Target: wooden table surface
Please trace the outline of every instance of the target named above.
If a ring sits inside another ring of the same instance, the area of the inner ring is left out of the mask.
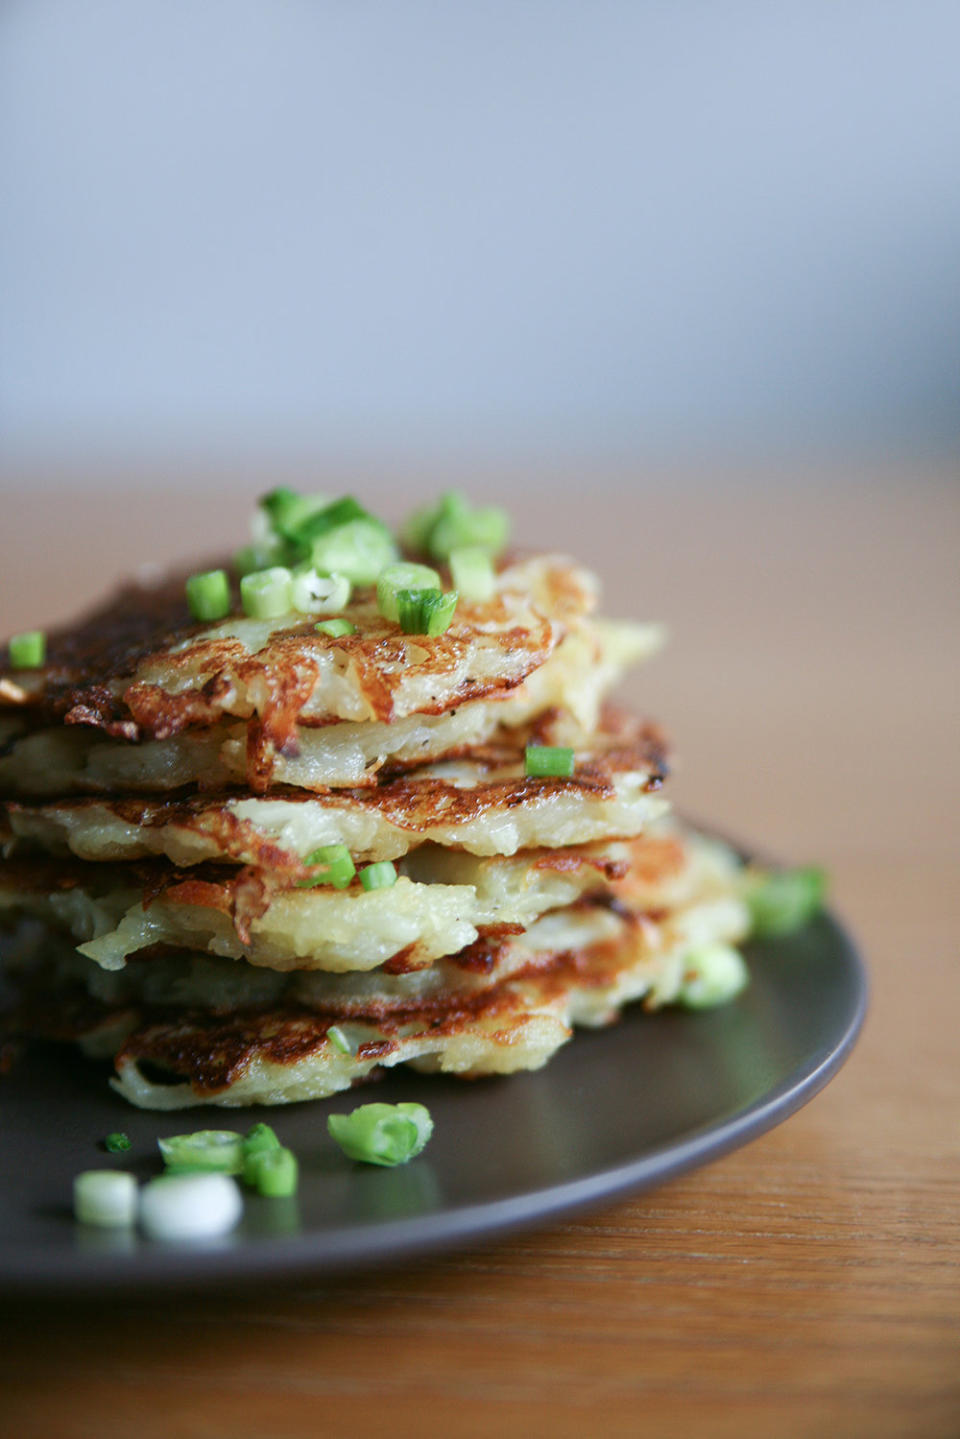
[[[901,465],[880,471],[755,475],[572,476],[524,495],[509,476],[486,488],[510,496],[523,537],[574,550],[605,573],[608,612],[669,620],[671,649],[629,682],[626,694],[669,726],[684,761],[672,789],[678,805],[791,861],[819,860],[831,870],[834,904],[858,937],[872,973],[872,1011],[848,1066],[807,1108],[749,1147],[653,1192],[509,1240],[413,1266],[327,1283],[186,1298],[0,1305],[0,1432],[20,1435],[283,1436],[335,1433],[506,1435],[929,1436],[960,1436],[960,1104],[957,829],[960,800],[960,690],[957,647],[960,486],[946,467]],[[93,482],[76,495],[34,478],[29,491],[8,480],[0,596],[4,632],[67,616],[126,565],[212,550],[242,538],[247,498],[276,475],[114,492]],[[366,491],[396,514],[382,481]]]

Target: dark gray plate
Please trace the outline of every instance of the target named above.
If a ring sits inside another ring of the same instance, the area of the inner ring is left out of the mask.
[[[403,1073],[352,1096],[278,1109],[234,1112],[210,1108],[165,1115],[134,1110],[108,1090],[105,1070],[51,1047],[31,1052],[0,1083],[5,1168],[0,1181],[0,1286],[38,1291],[188,1285],[325,1272],[380,1264],[540,1221],[656,1184],[745,1143],[787,1117],[816,1093],[843,1063],[862,1023],[866,991],[864,973],[852,945],[836,922],[824,915],[791,939],[749,946],[753,985],[732,1005],[703,1013],[628,1011],[617,1026],[577,1036],[541,1073],[470,1083]],[[143,1179],[158,1171],[156,1137],[203,1127],[243,1127],[267,1119],[301,1159],[301,1186],[296,1201],[247,1198],[243,1223],[230,1237],[215,1244],[167,1246],[124,1233],[98,1232],[73,1223],[69,1209],[73,1174],[85,1168],[132,1167]],[[425,1101],[435,1118],[435,1135],[424,1155],[404,1168],[388,1170],[350,1164],[326,1136],[326,1115],[371,1099]],[[97,1141],[118,1128],[129,1134],[133,1148],[126,1156],[103,1155]]]

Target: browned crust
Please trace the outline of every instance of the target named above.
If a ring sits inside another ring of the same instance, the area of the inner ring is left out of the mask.
[[[499,627],[490,641],[511,658],[508,673],[481,678],[469,673],[424,713],[441,713],[471,700],[508,694],[548,657],[560,635],[556,625],[542,615],[528,626],[511,625],[506,601],[499,595],[483,606],[461,605],[451,628],[440,637],[406,636],[378,613],[372,589],[359,589],[348,611],[358,633],[334,640],[316,632],[309,617],[273,634],[263,649],[252,655],[237,638],[203,639],[204,627],[192,622],[184,596],[185,569],[156,585],[128,583],[77,625],[50,634],[46,665],[14,680],[1,677],[0,708],[16,708],[37,723],[89,726],[120,740],[166,739],[184,730],[213,725],[225,714],[252,722],[251,775],[268,773],[272,753],[295,740],[296,726],[318,680],[317,657],[333,646],[345,666],[350,666],[373,718],[388,723],[395,715],[395,695],[414,649],[418,666],[436,677],[453,675],[478,643],[488,643],[479,622]],[[550,571],[555,607],[560,619],[586,609],[589,600],[573,576],[560,563]],[[137,675],[159,664],[167,680],[163,686]],[[178,654],[173,649],[195,637],[197,642]],[[239,613],[237,590],[233,592],[233,612]],[[310,723],[325,723],[323,715],[311,717]]]
[[[637,931],[647,922],[643,915],[633,915],[624,924],[621,937],[570,951],[545,953],[510,978],[478,992],[436,996],[402,1008],[372,1001],[362,1013],[351,1007],[348,1014],[334,1006],[311,1008],[297,1004],[283,1004],[267,1009],[241,1009],[222,1015],[194,1009],[177,1013],[147,1007],[111,1009],[79,994],[58,996],[57,1000],[28,998],[4,1026],[8,1034],[60,1040],[78,1039],[122,1016],[132,1028],[114,1059],[118,1070],[128,1062],[148,1062],[189,1082],[196,1093],[216,1097],[240,1079],[256,1059],[281,1067],[291,1066],[322,1050],[330,1027],[344,1019],[376,1026],[382,1037],[358,1046],[359,1059],[382,1059],[397,1049],[399,1036],[410,1032],[453,1037],[481,1018],[501,1015],[506,1023],[520,1023],[530,1008],[560,1000],[572,988],[606,987],[616,980],[628,956],[634,956]]]
[[[616,778],[623,773],[646,772],[645,790],[658,791],[668,773],[668,743],[661,729],[650,722],[640,721],[607,706],[599,732],[591,739],[592,753],[579,762],[571,779],[531,778],[521,774],[497,780],[496,772],[522,763],[523,749],[533,735],[550,737],[551,716],[542,716],[535,726],[503,732],[500,741],[462,752],[462,757],[486,767],[492,778],[468,790],[441,778],[382,770],[369,786],[316,793],[285,787],[272,789],[269,796],[293,803],[323,804],[325,792],[337,805],[377,810],[398,829],[424,833],[437,826],[466,824],[498,808],[514,808],[562,794],[582,793],[604,798],[613,797]],[[251,821],[239,818],[224,805],[231,796],[206,793],[185,798],[81,797],[67,801],[72,810],[104,806],[126,824],[152,829],[170,825],[210,837],[225,860],[269,870],[290,880],[306,877],[310,872],[300,857],[266,837]],[[56,811],[57,806],[17,801],[0,802],[0,833],[7,814]],[[544,863],[560,864],[560,853]]]

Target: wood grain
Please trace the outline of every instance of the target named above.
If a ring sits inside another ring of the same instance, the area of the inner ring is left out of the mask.
[[[162,1301],[0,1305],[0,1432],[33,1435],[251,1436],[367,1432],[523,1435],[910,1436],[960,1436],[960,1094],[956,813],[960,812],[960,690],[957,647],[960,489],[943,471],[805,474],[792,485],[714,476],[567,478],[546,518],[513,496],[520,532],[576,551],[605,572],[609,611],[668,619],[675,637],[670,652],[632,680],[628,694],[674,731],[685,759],[673,792],[686,809],[791,859],[818,859],[830,867],[836,904],[861,941],[871,969],[872,1009],[858,1050],[840,1076],[798,1116],[744,1150],[656,1191],[575,1221],[420,1266],[319,1285]],[[132,563],[242,539],[240,517],[256,478],[229,490],[219,481],[135,497],[91,483],[79,499],[49,486],[9,487],[1,589],[4,630],[50,621],[93,597],[121,553]]]

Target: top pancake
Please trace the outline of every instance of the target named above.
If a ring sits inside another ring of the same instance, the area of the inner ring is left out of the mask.
[[[338,721],[390,723],[413,714],[438,715],[474,700],[508,694],[547,660],[572,623],[595,607],[597,586],[589,572],[560,557],[514,559],[500,568],[493,597],[484,603],[460,602],[450,628],[441,636],[407,635],[379,613],[374,588],[360,587],[343,613],[357,633],[334,639],[315,630],[315,617],[290,614],[278,620],[259,620],[234,612],[225,620],[203,626],[191,620],[184,593],[184,573],[155,584],[131,583],[75,627],[49,636],[47,661],[40,669],[0,673],[0,707],[27,712],[41,721],[92,727],[120,740],[164,739],[187,730],[205,729],[230,716],[260,726],[278,751],[295,736],[297,725],[327,725]]]

